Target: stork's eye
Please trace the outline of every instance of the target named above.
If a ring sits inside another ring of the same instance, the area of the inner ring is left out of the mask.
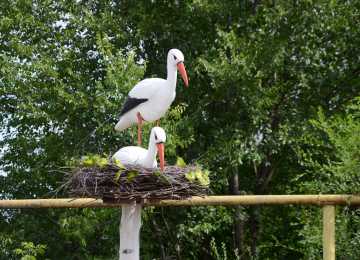
[[[174,55],[173,54],[174,60],[177,60],[177,57]]]
[[[155,140],[158,140],[158,138],[156,134],[155,135]]]

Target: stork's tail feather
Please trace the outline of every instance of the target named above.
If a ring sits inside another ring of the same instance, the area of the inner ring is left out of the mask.
[[[124,117],[120,117],[120,118],[116,125],[115,126],[115,130],[120,132],[121,131],[131,126],[132,125],[132,121],[131,123],[130,121],[125,119]]]

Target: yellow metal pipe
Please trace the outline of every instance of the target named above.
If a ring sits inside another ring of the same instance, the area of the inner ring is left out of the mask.
[[[360,205],[360,196],[350,195],[237,195],[235,196],[218,196],[196,197],[184,200],[161,200],[155,201],[145,200],[141,202],[145,206],[215,206],[254,205],[285,205],[289,204],[310,205]],[[104,203],[101,199],[87,198],[61,198],[59,199],[35,199],[13,200],[0,200],[0,208],[117,208],[125,203]]]

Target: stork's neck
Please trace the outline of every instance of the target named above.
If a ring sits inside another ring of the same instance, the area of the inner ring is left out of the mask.
[[[152,168],[155,160],[156,160],[157,150],[154,139],[152,138],[150,138],[148,149],[147,155],[146,156],[144,160],[144,167],[148,168]]]
[[[172,64],[168,62],[167,63],[167,81],[168,81],[170,86],[173,91],[175,91],[176,87],[177,77],[177,67]]]

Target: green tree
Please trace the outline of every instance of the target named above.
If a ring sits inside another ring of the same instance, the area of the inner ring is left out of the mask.
[[[1,176],[1,198],[36,198],[57,196],[59,184],[64,181],[63,173],[57,171],[61,166],[65,166],[70,159],[88,153],[114,152],[118,145],[123,145],[132,139],[128,132],[117,136],[113,131],[113,125],[119,112],[119,108],[124,96],[134,83],[143,77],[144,66],[137,64],[133,52],[126,48],[127,42],[123,41],[120,20],[114,20],[110,5],[46,1],[5,1],[1,6],[1,44],[0,111],[1,127],[4,132],[1,143],[4,148],[1,167],[7,176]],[[21,246],[22,241],[46,245],[46,256],[55,259],[59,256],[72,259],[94,256],[108,258],[117,254],[115,241],[119,213],[109,210],[93,211],[92,215],[86,210],[61,212],[53,210],[36,211],[32,210],[2,211],[1,231],[4,236],[10,238],[13,243],[8,245],[7,253]],[[97,222],[106,223],[107,219],[112,219],[108,228],[96,228]],[[118,35],[113,43],[114,35]]]
[[[303,192],[312,193],[326,193],[359,194],[359,186],[360,174],[359,170],[360,162],[359,150],[360,142],[359,138],[360,128],[360,121],[359,119],[360,105],[358,97],[348,104],[342,114],[336,114],[330,117],[326,117],[323,110],[318,111],[318,118],[313,120],[314,131],[306,138],[308,146],[298,152],[299,156],[306,167],[306,171],[301,175],[302,183],[298,186]],[[359,246],[359,226],[360,224],[359,211],[356,207],[347,207],[337,210],[337,256],[341,259],[356,259],[360,255]],[[321,232],[320,225],[314,225],[309,221],[303,221],[307,218],[301,218],[304,224],[302,243],[309,249],[306,254],[306,258],[311,259],[318,258],[321,254]],[[309,219],[315,219],[319,222],[321,219],[315,216],[320,214],[319,210],[307,209],[303,214]],[[317,148],[315,150],[311,145],[316,144]],[[319,150],[327,152],[319,153]],[[313,237],[309,240],[305,237]]]

